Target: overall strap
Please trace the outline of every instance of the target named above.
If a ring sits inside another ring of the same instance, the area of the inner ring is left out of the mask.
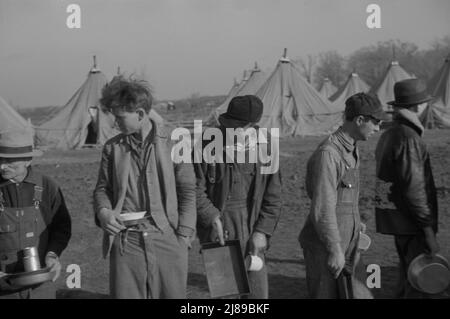
[[[4,207],[5,201],[4,196],[2,191],[0,189],[0,212],[3,211],[4,211]]]
[[[33,201],[35,208],[39,208],[42,200],[43,187],[36,185],[35,184],[34,189]]]

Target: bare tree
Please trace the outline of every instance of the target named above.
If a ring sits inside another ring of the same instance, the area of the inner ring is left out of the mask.
[[[407,72],[417,75],[421,74],[418,65],[420,65],[418,48],[415,44],[408,42],[402,42],[398,40],[388,40],[390,41],[379,42],[375,45],[361,48],[349,56],[348,61],[348,72],[355,71],[371,86],[375,85],[383,74],[391,61],[397,61],[404,67]]]
[[[301,69],[302,74],[311,85],[313,81],[313,75],[314,69],[316,62],[316,57],[310,54],[309,54],[304,58],[301,57],[294,60],[295,63],[300,66],[300,71]]]
[[[325,78],[329,78],[334,85],[338,87],[338,86],[342,85],[346,78],[345,65],[345,58],[340,55],[337,51],[328,51],[319,54],[319,60],[318,65],[315,72],[315,80],[317,87],[322,84],[322,83]]]

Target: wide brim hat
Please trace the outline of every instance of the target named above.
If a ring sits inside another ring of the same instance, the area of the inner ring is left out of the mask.
[[[14,131],[0,132],[0,158],[14,158],[35,157],[42,156],[43,152],[34,148],[33,139],[33,134],[32,130],[28,129],[22,129]]]
[[[428,94],[426,86],[421,80],[417,79],[409,79],[397,82],[396,82],[394,86],[394,92],[395,100],[387,102],[388,105],[407,108],[430,101],[433,97]]]

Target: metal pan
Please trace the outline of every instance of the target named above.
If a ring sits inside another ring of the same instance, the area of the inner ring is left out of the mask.
[[[56,272],[50,272],[50,268],[48,267],[36,271],[28,272],[24,272],[7,275],[4,279],[6,281],[13,287],[22,288],[30,287],[36,285],[41,284],[45,282],[50,281],[54,278]]]
[[[248,278],[241,246],[239,240],[229,240],[231,241],[226,241],[224,246],[222,246],[218,243],[207,243],[202,245],[202,249],[201,251],[205,268],[211,298],[216,298],[245,295],[250,293]]]
[[[449,264],[446,258],[438,254],[431,256],[425,254],[421,254],[414,259],[410,264],[408,268],[408,280],[414,288],[428,294],[437,294],[446,290],[450,283],[450,271]]]

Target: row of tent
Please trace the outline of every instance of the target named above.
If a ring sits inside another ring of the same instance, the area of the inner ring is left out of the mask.
[[[33,127],[30,121],[27,121],[2,99],[0,98],[1,115],[0,118],[0,132],[19,130],[26,128],[34,131],[36,144],[50,148],[67,149],[77,149],[89,144],[96,145],[102,145],[109,139],[119,133],[113,115],[104,111],[100,105],[101,92],[103,88],[108,82],[107,77],[97,68],[95,56],[94,58],[94,65],[90,70],[85,81],[64,106],[58,108],[48,115],[48,120],[39,126]],[[152,109],[149,116],[156,122],[163,122],[163,118],[158,113]]]
[[[383,105],[394,99],[393,88],[395,82],[412,77],[395,61],[391,63],[378,83],[372,89],[355,73],[351,73],[344,85],[333,94],[329,93],[332,88],[331,83],[320,92],[307,82],[297,65],[288,58],[285,53],[272,72],[264,72],[256,65],[250,72],[245,73],[242,81],[233,85],[225,101],[208,116],[206,123],[212,125],[217,124],[218,116],[225,112],[231,99],[235,96],[255,94],[263,101],[264,107],[263,114],[258,126],[270,128],[279,128],[280,136],[303,135],[321,135],[331,131],[341,124],[345,101],[350,96],[359,92],[371,92],[377,94]],[[102,144],[118,133],[112,115],[103,111],[99,104],[102,89],[107,82],[107,77],[97,68],[94,56],[94,65],[89,72],[86,80],[64,106],[57,109],[49,115],[49,119],[40,126],[34,127],[0,97],[0,132],[27,129],[34,131],[37,144],[60,149],[78,149],[88,144]],[[428,86],[433,98],[423,110],[420,116],[425,128],[450,128],[450,54],[440,69],[432,78]],[[152,109],[150,116],[157,122],[163,122],[163,118]]]
[[[289,60],[285,55],[279,60],[275,68],[270,74],[262,71],[255,65],[254,69],[239,83],[235,82],[224,102],[210,114],[206,122],[210,124],[218,123],[218,116],[226,111],[229,101],[235,96],[253,94],[259,97],[264,105],[263,116],[258,125],[262,127],[279,127],[281,136],[294,135],[319,135],[327,133],[336,128],[341,122],[346,100],[349,96],[361,92],[369,92],[378,96],[386,111],[390,111],[387,102],[394,100],[393,86],[396,82],[414,77],[402,68],[396,60],[391,62],[378,82],[371,88],[354,71],[349,75],[346,81],[339,89],[335,88],[329,79],[325,79],[322,88],[318,91],[306,81],[295,63]],[[443,65],[429,83],[428,88],[434,98],[420,112],[420,117],[425,127],[430,128],[450,128],[450,54]]]

